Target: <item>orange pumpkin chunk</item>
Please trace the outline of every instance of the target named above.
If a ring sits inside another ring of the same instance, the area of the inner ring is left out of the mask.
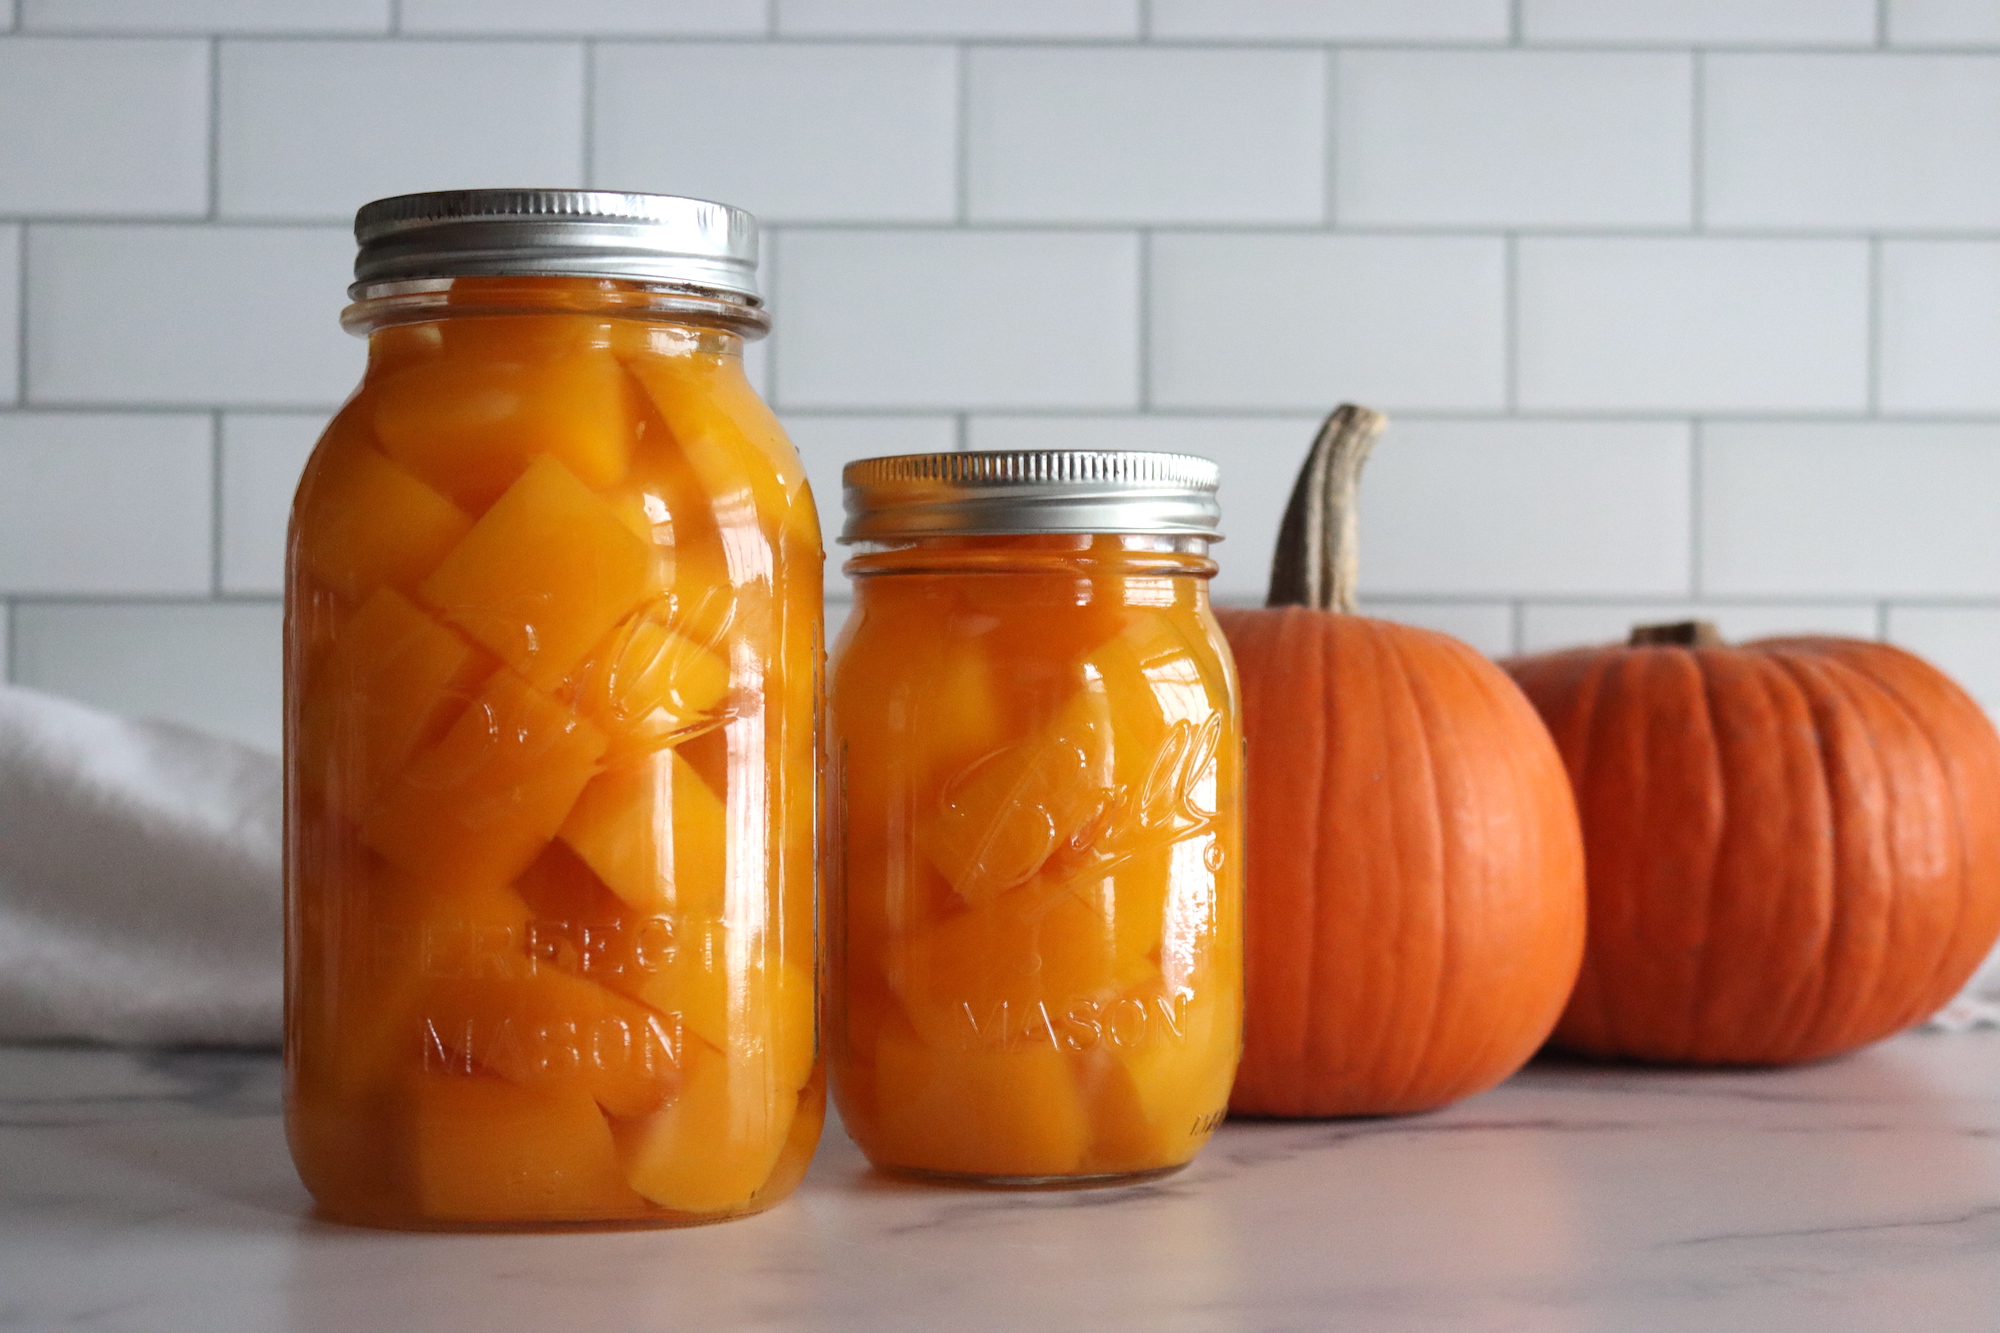
[[[372,424],[388,455],[475,514],[493,502],[539,456],[553,457],[592,488],[617,484],[627,471],[632,427],[627,377],[617,360],[605,352],[586,349],[565,355],[529,360],[487,359],[477,355],[442,356],[386,375],[374,391]]]
[[[457,1077],[432,1074],[413,1077],[415,1175],[420,1212],[427,1218],[443,1221],[506,1222],[629,1214],[645,1207],[622,1177],[609,1127],[594,1102],[580,1093],[558,1088],[526,1088],[488,1077]]]
[[[764,1067],[775,1088],[794,1094],[808,1075],[813,1057],[813,980],[807,972],[781,959],[756,936],[742,939],[739,956],[732,956],[730,934],[723,921],[712,919],[682,919],[676,931],[672,960],[643,982],[638,995],[656,1010],[676,1016],[685,1029],[747,1068]]]
[[[306,476],[299,499],[300,560],[308,572],[349,598],[362,598],[380,586],[410,589],[431,572],[472,526],[472,520],[444,496],[363,441],[330,442],[318,464]]]
[[[507,670],[499,671],[436,745],[420,752],[384,790],[360,825],[363,840],[397,866],[410,871],[503,885],[524,870],[556,833],[594,772],[607,743],[600,732]]]
[[[570,1087],[585,1091],[614,1116],[631,1117],[646,1114],[663,1104],[675,1085],[678,1037],[658,1014],[590,980],[545,967],[524,978],[504,980],[442,980],[428,987],[423,1010],[423,1059],[425,1066],[468,1074],[485,1069],[523,1086]]]
[[[963,1174],[1029,1177],[1071,1175],[1081,1166],[1091,1131],[1079,1087],[1064,1053],[1035,1045],[1012,1051],[944,1050],[918,1045],[885,1030],[875,1048],[876,1096],[882,1138],[896,1145],[896,1164],[917,1169]]]
[[[675,913],[695,917],[717,917],[722,913],[727,839],[723,803],[683,757],[665,750],[602,773],[588,784],[560,831],[562,837],[606,886],[633,908],[646,913]]]
[[[304,773],[328,776],[333,808],[352,818],[403,765],[417,746],[464,702],[483,671],[477,652],[457,632],[436,622],[394,589],[385,587],[373,594],[341,628],[323,662],[314,672],[299,737]]]
[[[536,459],[419,588],[420,597],[539,687],[556,685],[640,600],[648,588],[650,550],[615,511],[553,456]]]
[[[696,1042],[688,1043],[684,1081],[676,1098],[627,1138],[624,1170],[632,1188],[656,1204],[688,1214],[714,1213],[743,1207],[772,1174],[797,1108],[797,1088],[778,1088],[760,1069],[730,1059]]]

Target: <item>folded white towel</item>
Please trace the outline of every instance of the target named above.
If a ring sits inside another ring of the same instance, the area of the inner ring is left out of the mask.
[[[0,1039],[77,1038],[126,1043],[275,1044],[280,1038],[282,969],[281,778],[276,756],[164,723],[125,720],[46,694],[0,685]]]

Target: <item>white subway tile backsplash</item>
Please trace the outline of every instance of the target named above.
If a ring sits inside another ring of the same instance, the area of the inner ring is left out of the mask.
[[[1038,47],[972,49],[968,57],[967,163],[969,214],[979,221],[1315,222],[1324,217],[1325,57],[1306,51]]]
[[[22,265],[23,229],[18,226],[0,226],[0,405],[17,402],[20,394],[20,334],[23,297],[20,280]]]
[[[1689,238],[1523,238],[1518,245],[1518,310],[1519,402],[1525,408],[1577,410],[1714,411],[1861,410],[1867,402],[1868,256],[1864,241]]]
[[[230,413],[223,418],[221,459],[220,590],[229,594],[277,594],[283,592],[286,539],[291,503],[300,475],[328,417],[320,413]]]
[[[178,40],[0,37],[0,210],[1,215],[202,215],[208,208],[209,47],[205,42]]]
[[[1363,598],[1359,612],[1368,616],[1433,630],[1461,640],[1492,658],[1505,657],[1513,651],[1513,613],[1511,605],[1505,602],[1451,601],[1409,601],[1389,599]]]
[[[1152,238],[1151,401],[1159,406],[1324,412],[1345,399],[1387,408],[1497,410],[1506,400],[1505,245],[1493,238],[1161,233]]]
[[[212,420],[205,414],[168,415],[0,412],[0,594],[207,594],[211,587],[211,496]]]
[[[2000,226],[2000,136],[1988,129],[2000,120],[2000,56],[1879,54],[1715,55],[1706,59],[1703,129],[1705,220],[1712,227],[1773,227],[1811,229],[1962,229]]]
[[[1052,38],[1133,37],[1139,34],[1141,0],[775,0],[779,35],[919,36]]]
[[[1136,237],[1117,233],[885,230],[795,230],[783,233],[773,288],[785,327],[772,364],[779,406],[792,411],[819,408],[1133,408],[1138,396],[1139,247]]]
[[[718,199],[747,208],[766,221],[922,221],[951,219],[956,211],[957,55],[940,44],[605,44],[596,55],[593,181],[602,188],[646,190]]]
[[[132,716],[173,722],[276,752],[282,743],[282,608],[277,602],[169,603],[20,604],[14,609],[13,681]]]
[[[2000,425],[1828,422],[1824,423],[1712,424],[1704,428],[1702,455],[1702,587],[1712,595],[1978,597],[2000,590],[2000,523],[1994,522],[1994,497],[2000,494]]]
[[[1687,594],[1690,565],[1690,434],[1683,423],[1599,421],[1392,421],[1366,468],[1361,500],[1361,582],[1366,595],[1389,598],[1417,595],[1516,596],[1530,592],[1590,595],[1645,592],[1670,596]]]
[[[1887,0],[1887,33],[1891,45],[1930,46],[1968,45],[1979,46],[2000,45],[2000,0]]]
[[[844,519],[841,476],[844,465],[859,458],[950,451],[956,447],[956,420],[949,416],[881,416],[786,414],[782,422],[800,454],[817,504],[826,558],[826,594],[831,598],[849,596],[849,582],[840,569],[849,552],[837,542]]]
[[[2000,302],[2000,245],[1992,242],[1887,242],[1882,247],[1880,289],[1880,397],[1883,410],[1893,412],[2000,412]]]
[[[1692,60],[1683,53],[1368,51],[1341,52],[1335,73],[1335,209],[1341,224],[1436,224],[1464,226],[1687,225],[1691,209]]]
[[[337,322],[354,255],[351,236],[344,228],[92,224],[30,228],[26,296],[28,335],[26,400],[36,404],[332,407],[347,395],[360,375],[364,344],[343,334]]]
[[[1319,417],[1303,415],[1289,418],[1243,417],[976,416],[969,421],[968,446],[973,449],[1111,449],[1186,453],[1213,459],[1221,465],[1222,541],[1211,550],[1220,568],[1211,590],[1217,602],[1260,605],[1266,591],[1278,527],[1296,475],[1318,429]]]
[[[769,27],[769,0],[563,0],[400,0],[401,31],[407,33],[614,35],[763,35]]]
[[[1958,607],[1892,606],[1888,616],[1888,640],[1921,656],[1947,674],[1978,701],[1990,715],[2000,718],[2000,607]]]
[[[1158,39],[1290,39],[1316,41],[1505,42],[1510,32],[1509,0],[1348,0],[1151,0],[1151,34]]]
[[[23,27],[29,31],[96,33],[233,33],[330,32],[386,33],[390,26],[391,0],[21,0]]]
[[[1719,603],[1696,601],[1648,602],[1611,601],[1584,603],[1530,603],[1523,608],[1523,652],[1543,652],[1573,647],[1626,642],[1633,627],[1704,619],[1716,625],[1725,640],[1734,643],[1767,636],[1825,634],[1875,639],[1877,616],[1876,606],[1863,602],[1815,603]]]
[[[558,43],[244,42],[224,42],[221,61],[220,205],[225,217],[345,221],[369,199],[418,190],[497,184],[580,185],[583,174],[583,60],[580,46]]]
[[[1527,41],[1709,45],[1872,45],[1876,38],[1877,0],[1595,0],[1522,0],[1522,34]]]

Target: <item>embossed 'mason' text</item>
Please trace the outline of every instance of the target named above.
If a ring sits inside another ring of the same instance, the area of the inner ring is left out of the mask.
[[[967,1001],[957,1005],[963,1050],[1008,1051],[1039,1047],[1071,1052],[1082,1052],[1105,1047],[1133,1051],[1153,1041],[1185,1045],[1190,996],[1182,993],[1171,996],[1155,996],[1149,1001],[1129,997],[1106,1003],[1087,998],[1066,1002],[1003,1000],[980,1005]]]

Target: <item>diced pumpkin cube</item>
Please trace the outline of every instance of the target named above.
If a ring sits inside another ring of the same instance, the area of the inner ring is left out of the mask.
[[[1114,921],[1069,886],[1037,883],[983,906],[961,911],[927,930],[916,932],[888,960],[889,980],[925,1041],[941,1047],[1027,1040],[1077,1049],[1088,1039],[1071,1014],[1085,1012],[1156,975],[1150,960],[1127,957],[1119,948]]]
[[[604,772],[589,782],[559,833],[611,890],[638,912],[676,913],[692,917],[718,917],[722,914],[727,833],[722,802],[687,762],[673,751],[660,751]]]
[[[936,808],[919,816],[918,843],[969,904],[983,904],[1032,878],[1066,844],[1086,845],[1117,792],[1110,704],[1099,682],[1088,682],[1030,742],[991,754],[941,790]]]
[[[650,569],[650,550],[609,505],[552,456],[538,457],[419,587],[421,598],[522,674],[530,683],[546,688],[562,680],[646,595]]]
[[[418,874],[435,873],[486,883],[506,883],[524,870],[557,832],[595,770],[607,743],[601,732],[503,668],[491,680],[436,744],[419,752],[378,797],[360,825],[363,840],[395,865]]]
[[[414,1131],[412,1138],[418,1211],[423,1218],[439,1221],[508,1223],[539,1219],[582,1220],[643,1214],[647,1205],[624,1180],[609,1127],[591,1098],[564,1088],[526,1088],[494,1078],[420,1074],[412,1079]]]
[[[434,740],[446,720],[463,707],[490,663],[454,630],[437,622],[392,588],[382,587],[343,623],[304,694],[299,734],[300,771],[309,780],[323,782],[334,809],[350,817],[360,814],[370,798],[399,770],[422,741]]]
[[[881,1145],[875,1156],[887,1165],[956,1174],[1013,1177],[1063,1176],[1075,1173],[1083,1161],[1092,1130],[1066,1054],[1041,1046],[1008,1051],[940,1049],[884,1033],[875,1050],[876,1097]]]
[[[579,709],[615,739],[635,743],[635,748],[652,748],[713,724],[730,687],[730,670],[724,658],[686,636],[670,623],[662,606],[648,606],[625,620],[593,648],[576,680],[574,694]]]
[[[612,1114],[630,1118],[652,1112],[671,1095],[679,1079],[677,1063],[683,1039],[659,1014],[591,980],[542,966],[526,977],[507,980],[439,980],[427,987],[423,1004],[423,1067],[467,1074],[486,1070],[524,1086],[572,1089],[586,1093]]]
[[[746,507],[754,511],[781,546],[797,546],[800,555],[821,552],[817,515],[800,462],[776,418],[748,384],[736,359],[702,354],[682,356],[640,356],[626,363],[719,511]]]
[[[797,1107],[797,1088],[780,1089],[754,1064],[734,1060],[694,1042],[689,1043],[683,1084],[674,1100],[623,1139],[626,1178],[635,1190],[658,1205],[689,1214],[723,1213],[745,1207],[769,1178],[783,1148]]]
[[[1148,1126],[1165,1142],[1190,1157],[1207,1137],[1206,1128],[1196,1133],[1195,1125],[1211,1127],[1225,1111],[1235,1072],[1237,1045],[1235,1038],[1241,1022],[1241,1004],[1228,985],[1213,985],[1200,994],[1171,993],[1154,984],[1136,988],[1124,1003],[1128,1008],[1134,1000],[1147,1009],[1146,1037],[1132,1046],[1109,1042],[1105,1050],[1126,1070],[1138,1108]]]
[[[793,1093],[802,1085],[814,1059],[814,981],[809,972],[772,952],[764,939],[750,936],[732,954],[730,933],[723,920],[682,919],[677,926],[671,960],[644,981],[637,994],[655,1009],[677,1017],[687,1030],[736,1061],[765,1069],[772,1082]]]
[[[441,493],[398,466],[374,447],[352,406],[336,418],[303,477],[297,499],[298,559],[307,571],[347,597],[360,600],[384,585],[408,591],[429,574],[472,526],[472,520]]]
[[[602,489],[619,483],[626,473],[634,431],[629,382],[617,360],[605,351],[584,350],[523,360],[518,350],[506,360],[453,354],[415,364],[384,377],[373,392],[373,427],[388,455],[472,512],[479,513],[508,489],[536,457],[554,457],[588,486]]]

